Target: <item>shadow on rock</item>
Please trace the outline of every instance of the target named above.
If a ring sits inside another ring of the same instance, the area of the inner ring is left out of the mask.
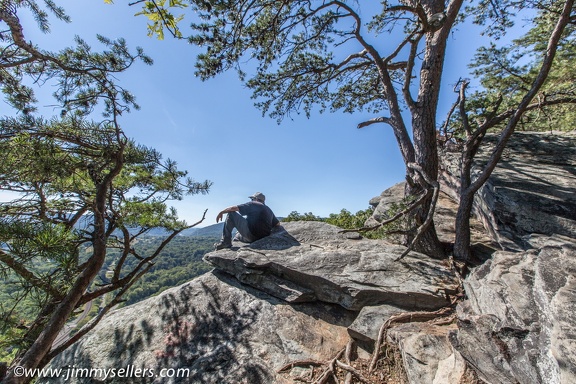
[[[195,292],[183,288],[175,294],[163,295],[161,303],[163,310],[161,315],[164,326],[164,349],[155,351],[158,371],[172,368],[176,374],[180,369],[181,374],[187,374],[187,378],[173,378],[173,383],[228,383],[232,382],[269,383],[272,379],[264,366],[255,361],[240,360],[238,351],[243,350],[242,356],[253,354],[248,338],[250,328],[257,319],[257,308],[240,306],[232,302],[223,303],[218,294],[212,287],[202,284],[202,289],[211,302],[200,312],[194,306]],[[186,366],[186,371],[181,369]]]
[[[277,226],[279,227],[274,228],[270,236],[268,236],[250,244],[249,247],[253,249],[268,250],[282,250],[301,245],[299,241],[293,236],[282,226]]]

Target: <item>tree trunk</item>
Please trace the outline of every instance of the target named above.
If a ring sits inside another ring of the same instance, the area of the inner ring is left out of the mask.
[[[435,182],[438,180],[438,157],[436,123],[436,118],[440,87],[448,35],[460,7],[461,1],[452,2],[450,9],[445,9],[444,2],[433,0],[422,2],[427,14],[431,15],[447,11],[447,16],[444,26],[438,30],[427,32],[425,36],[424,56],[420,70],[420,82],[418,96],[416,102],[410,104],[412,119],[412,128],[415,156],[415,163],[421,167],[429,179]],[[415,249],[437,259],[445,257],[445,251],[437,236],[433,221],[415,245]],[[431,195],[416,213],[416,224],[419,225],[425,221],[432,203]]]
[[[414,250],[418,252],[423,253],[435,259],[441,259],[445,258],[445,252],[444,248],[438,238],[435,228],[433,223],[429,228],[422,233],[419,240],[414,246]]]
[[[454,257],[464,260],[469,260],[471,256],[469,219],[472,210],[473,200],[476,193],[488,179],[496,167],[509,140],[524,113],[546,80],[551,69],[558,46],[565,29],[571,20],[571,15],[575,0],[567,0],[564,4],[562,11],[559,15],[554,28],[548,40],[547,49],[544,55],[540,69],[531,86],[518,105],[501,134],[495,147],[482,172],[472,183],[470,179],[470,170],[475,150],[467,153],[468,157],[463,158],[463,166],[461,177],[460,202],[456,222],[456,235],[454,251]],[[471,141],[468,145],[472,145]]]
[[[50,360],[45,358],[49,353],[55,340],[67,322],[82,297],[100,270],[105,260],[107,243],[105,229],[106,200],[111,180],[116,176],[122,166],[120,161],[111,172],[106,180],[98,186],[94,206],[94,221],[95,229],[93,243],[93,253],[84,269],[60,304],[56,308],[44,329],[20,360],[14,363],[29,372],[43,368]],[[12,368],[4,380],[2,384],[19,384],[28,383],[35,379],[32,374],[25,374],[21,376],[15,375]]]
[[[460,200],[455,221],[455,237],[454,250],[453,250],[455,258],[466,261],[470,260],[471,256],[471,241],[470,218],[472,211],[475,192],[471,194],[465,191],[460,193]]]

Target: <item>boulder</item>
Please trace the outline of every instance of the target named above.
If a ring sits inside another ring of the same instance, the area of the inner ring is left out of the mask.
[[[204,257],[216,270],[143,302],[111,312],[93,331],[52,361],[51,367],[117,369],[128,368],[152,371],[154,376],[106,379],[107,383],[243,383],[284,383],[309,380],[311,371],[299,366],[279,375],[278,370],[289,363],[306,360],[328,361],[347,344],[350,335],[365,347],[374,343],[381,325],[391,316],[401,312],[432,311],[449,305],[461,282],[446,263],[412,251],[401,261],[395,261],[406,248],[383,240],[368,240],[323,222],[285,223],[270,236],[251,244],[235,243],[232,249],[211,252]],[[488,262],[473,268],[464,281],[466,300],[457,304],[457,323],[443,326],[426,323],[396,324],[387,331],[387,341],[398,347],[410,384],[477,383],[480,378],[484,383],[557,384],[576,383],[576,253],[575,134],[557,135],[517,133],[496,172],[479,194],[474,210],[499,247],[492,245],[478,222],[473,222],[473,240],[486,243]],[[446,153],[442,165],[443,185],[435,219],[442,242],[453,241],[458,152]],[[381,220],[403,195],[403,184],[398,184],[370,202],[377,207],[374,218]],[[159,378],[161,369],[172,369],[188,377]],[[66,380],[72,383],[102,382],[102,378],[87,379],[76,376]]]
[[[385,241],[362,239],[358,234],[342,233],[339,228],[322,222],[289,222],[270,236],[251,244],[213,252],[206,254],[204,259],[218,269],[234,276],[240,281],[290,303],[318,301],[337,304],[349,310],[358,311],[368,305],[388,304],[407,310],[434,310],[449,305],[448,295],[458,288],[458,279],[445,263],[411,251],[401,262],[395,261],[406,248]]]
[[[380,222],[390,217],[390,211],[396,209],[401,202],[404,196],[406,182],[400,182],[383,191],[380,195],[371,199],[369,203],[374,209],[372,216],[366,221],[366,226],[376,225]]]
[[[440,384],[461,383],[467,371],[467,364],[459,352],[454,349],[448,338],[449,333],[456,330],[456,325],[441,326],[425,323],[410,323],[398,325],[388,332],[388,340],[398,346],[401,353],[403,364],[410,384]]]
[[[260,291],[242,285],[228,275],[212,271],[181,286],[166,291],[157,296],[113,312],[104,318],[89,334],[53,360],[49,368],[116,370],[114,378],[110,373],[105,383],[277,383],[292,382],[288,376],[276,373],[282,366],[296,360],[310,359],[322,361],[332,357],[348,343],[347,326],[352,322],[354,314],[338,306],[322,303],[289,305]],[[104,376],[81,377],[71,374],[67,382],[74,383],[104,382]],[[130,377],[119,377],[118,369],[126,369]],[[45,379],[40,382],[63,382],[61,378]],[[175,377],[159,377],[170,375]]]
[[[389,305],[381,305],[377,306],[367,306],[362,309],[352,324],[348,328],[350,335],[355,339],[362,342],[362,344],[369,347],[373,345],[377,339],[381,327],[384,322],[392,316],[403,312],[400,308]]]
[[[474,270],[464,282],[468,300],[458,305],[458,330],[449,335],[452,344],[476,370],[481,378],[490,383],[548,383],[576,383],[576,312],[573,307],[576,300],[576,240],[558,236],[547,237],[534,235],[524,240],[533,248],[523,252],[509,252],[501,251],[494,254],[492,259]]]
[[[436,232],[440,241],[444,243],[453,243],[455,235],[455,218],[458,207],[456,202],[457,198],[453,189],[443,184],[440,191],[434,215],[434,221]],[[392,217],[397,211],[404,198],[405,182],[401,182],[387,189],[378,196],[371,199],[370,204],[374,207],[374,211],[370,218],[365,222],[365,226],[369,227],[374,226],[383,221]],[[472,244],[479,245],[490,248],[498,247],[487,234],[481,221],[471,218],[470,222],[471,228],[471,238]],[[394,243],[402,243],[403,239],[401,235],[389,235],[387,239]]]
[[[108,377],[107,382],[142,382],[146,383],[213,382],[285,383],[307,376],[310,372],[299,366],[279,375],[278,370],[288,363],[305,360],[326,361],[333,358],[348,342],[350,335],[369,347],[381,326],[391,314],[415,310],[433,310],[446,306],[459,283],[452,271],[440,261],[412,252],[401,261],[394,261],[406,248],[385,241],[364,239],[356,233],[343,233],[338,227],[318,222],[286,223],[270,236],[250,244],[234,243],[233,249],[211,252],[204,257],[216,270],[145,301],[114,311],[103,319],[93,331],[51,362],[50,368],[88,368],[140,370],[140,377]],[[158,377],[162,369],[173,369],[173,373],[187,374],[186,379]],[[92,381],[81,377],[70,377],[70,383],[86,383]],[[447,358],[443,352],[436,365]],[[142,377],[144,371],[155,375]]]

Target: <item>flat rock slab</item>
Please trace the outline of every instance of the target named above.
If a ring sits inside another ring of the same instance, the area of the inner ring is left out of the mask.
[[[322,222],[288,222],[270,236],[248,245],[237,244],[231,249],[212,252],[205,255],[204,259],[218,269],[234,276],[240,281],[291,303],[319,301],[338,304],[347,309],[357,311],[366,306],[388,304],[407,310],[434,310],[448,305],[447,293],[456,289],[458,282],[452,271],[441,261],[432,259],[420,253],[412,252],[401,261],[395,261],[406,248],[380,240],[362,239],[358,234],[344,233],[337,227]]]

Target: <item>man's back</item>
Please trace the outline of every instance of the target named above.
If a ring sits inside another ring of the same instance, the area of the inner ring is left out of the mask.
[[[270,235],[272,229],[279,221],[269,207],[262,203],[257,201],[252,201],[247,203],[238,205],[239,212],[241,215],[246,216],[250,232],[257,238],[259,239]]]

